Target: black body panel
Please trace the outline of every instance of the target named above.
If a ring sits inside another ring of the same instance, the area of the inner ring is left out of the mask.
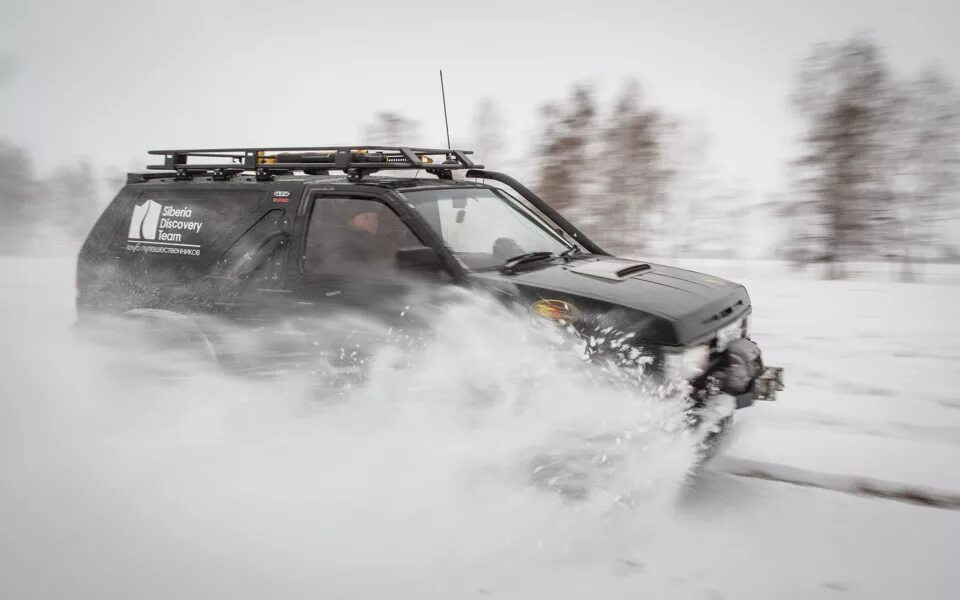
[[[490,188],[482,183],[439,179],[365,177],[362,181],[340,176],[277,175],[270,182],[239,174],[225,181],[214,177],[133,177],[103,214],[83,246],[78,261],[78,314],[119,313],[140,308],[158,308],[186,314],[211,314],[242,322],[262,323],[274,317],[318,315],[324,305],[348,306],[390,316],[410,288],[409,282],[316,278],[304,273],[302,261],[313,199],[320,196],[372,198],[390,208],[425,246],[435,249],[444,268],[426,278],[438,285],[460,285],[492,293],[525,309],[539,300],[561,299],[576,305],[585,320],[596,320],[636,332],[641,343],[662,346],[682,346],[701,342],[713,332],[750,311],[749,297],[742,286],[719,278],[662,265],[650,265],[599,254],[573,255],[532,264],[512,273],[467,270],[404,198],[405,191],[452,187]],[[201,231],[184,230],[177,243],[185,247],[199,246],[198,257],[176,252],[161,254],[147,248],[160,242],[141,238],[146,224],[137,230],[134,220],[150,221],[144,204],[154,199],[163,209],[190,210],[193,216],[180,218],[185,229],[190,222],[203,223]],[[588,249],[599,248],[579,231],[557,227]]]
[[[619,313],[611,325],[637,331],[644,341],[652,344],[674,346],[691,344],[705,337],[711,332],[742,317],[751,304],[744,286],[712,276],[663,265],[649,264],[650,268],[621,279],[607,279],[578,272],[578,267],[589,262],[619,263],[628,266],[636,262],[610,257],[575,257],[568,263],[559,261],[512,275],[490,272],[473,274],[470,278],[515,296],[520,300],[529,304],[541,299],[557,299],[571,302],[587,315],[597,316],[613,312]]]
[[[151,308],[186,313],[197,312],[218,314],[253,287],[282,287],[294,213],[302,195],[302,184],[290,182],[261,183],[246,177],[227,182],[199,178],[191,181],[149,181],[126,185],[96,223],[79,253],[77,275],[77,310],[81,317],[88,313],[121,314],[132,309]],[[247,266],[252,264],[257,267],[256,273]]]

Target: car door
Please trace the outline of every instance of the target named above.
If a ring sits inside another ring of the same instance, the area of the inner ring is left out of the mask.
[[[422,241],[380,196],[352,194],[317,194],[307,201],[298,270],[287,278],[298,329],[305,337],[305,344],[337,352],[343,350],[348,355],[396,339],[397,335],[421,325],[411,322],[413,314],[421,311],[410,311],[411,304],[429,295],[429,289],[450,280],[450,276],[442,269],[415,275],[397,266],[397,250],[424,245]]]

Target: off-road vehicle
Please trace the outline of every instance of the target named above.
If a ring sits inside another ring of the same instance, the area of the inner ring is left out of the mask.
[[[266,322],[336,318],[341,309],[377,314],[388,321],[408,311],[411,282],[437,289],[453,286],[493,297],[576,330],[615,328],[630,347],[642,348],[652,378],[688,381],[695,406],[706,407],[720,397],[731,408],[749,406],[756,399],[772,400],[782,387],[782,370],[764,365],[758,345],[750,339],[750,298],[743,286],[716,277],[662,265],[611,256],[531,190],[509,176],[472,163],[470,151],[397,147],[303,147],[150,151],[163,157],[163,165],[150,165],[147,172],[129,174],[125,185],[93,228],[79,255],[77,308],[81,325],[100,315],[117,315],[152,323],[159,330],[221,361],[237,354],[210,326],[213,318],[277,334]],[[270,354],[295,365],[317,349],[317,336],[286,328]],[[406,173],[406,177],[375,175],[379,172]],[[429,322],[429,311],[420,311],[420,318]],[[465,179],[452,176],[465,170]]]

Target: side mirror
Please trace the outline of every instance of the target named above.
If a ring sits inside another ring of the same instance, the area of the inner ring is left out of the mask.
[[[443,265],[442,257],[432,248],[425,246],[413,246],[415,247],[402,248],[397,251],[395,255],[395,261],[397,269],[419,269],[438,268]]]

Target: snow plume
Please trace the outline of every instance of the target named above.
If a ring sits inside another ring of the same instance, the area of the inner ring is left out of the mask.
[[[462,597],[512,589],[520,578],[554,568],[602,546],[605,552],[654,532],[667,519],[695,456],[678,404],[653,398],[640,379],[611,365],[597,369],[585,361],[583,344],[569,344],[553,326],[538,327],[498,306],[470,301],[438,309],[436,331],[429,338],[386,345],[365,359],[369,374],[365,382],[331,389],[309,373],[281,377],[238,376],[212,369],[178,378],[147,377],[151,367],[171,357],[102,350],[68,336],[61,322],[44,322],[39,309],[27,314],[18,353],[8,358],[9,391],[0,415],[0,506],[2,538],[0,596],[22,598],[213,598]]]

